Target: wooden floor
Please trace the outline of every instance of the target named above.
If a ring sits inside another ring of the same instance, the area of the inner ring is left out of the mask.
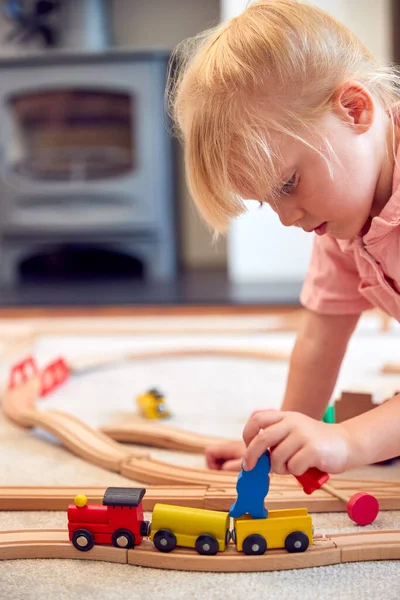
[[[298,305],[288,306],[277,305],[225,306],[190,306],[127,306],[91,307],[84,306],[80,307],[42,307],[0,308],[0,318],[36,318],[59,317],[109,317],[118,316],[125,317],[130,316],[134,317],[141,316],[169,316],[222,315],[250,315],[262,314],[267,315],[292,313],[303,310]]]

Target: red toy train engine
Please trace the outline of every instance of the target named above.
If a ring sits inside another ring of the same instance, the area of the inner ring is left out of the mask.
[[[144,520],[142,500],[146,490],[142,488],[126,488],[108,487],[103,498],[103,505],[88,505],[86,496],[78,495],[75,499],[75,503],[68,506],[68,523],[69,539],[79,551],[89,551],[95,543],[104,544],[111,544],[120,548],[128,549],[140,544],[143,537],[150,535],[150,523]]]

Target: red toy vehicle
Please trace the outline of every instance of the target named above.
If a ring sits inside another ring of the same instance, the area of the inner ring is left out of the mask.
[[[95,543],[104,544],[111,544],[120,548],[128,549],[140,544],[143,537],[150,534],[150,522],[143,520],[142,499],[146,491],[144,488],[126,488],[108,487],[103,498],[103,505],[88,505],[86,496],[78,495],[75,499],[75,503],[68,506],[68,523],[69,539],[79,551],[89,551]]]

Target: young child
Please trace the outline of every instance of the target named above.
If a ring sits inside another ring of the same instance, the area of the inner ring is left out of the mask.
[[[254,199],[273,208],[284,226],[296,226],[316,236],[312,258],[300,298],[307,313],[292,354],[286,392],[281,411],[270,410],[253,413],[245,427],[242,442],[223,444],[206,450],[209,468],[239,469],[243,454],[246,468],[251,470],[268,447],[274,472],[301,475],[311,466],[333,474],[400,455],[400,396],[363,415],[340,424],[326,424],[320,421],[335,385],[348,341],[363,310],[378,306],[398,320],[400,316],[400,166],[396,158],[400,135],[396,112],[400,97],[399,76],[393,67],[378,65],[369,52],[351,32],[317,7],[292,0],[267,0],[250,5],[241,15],[193,39],[177,77],[169,79],[172,115],[183,140],[187,179],[191,195],[201,215],[217,234],[225,231],[231,219],[246,211],[242,199]]]

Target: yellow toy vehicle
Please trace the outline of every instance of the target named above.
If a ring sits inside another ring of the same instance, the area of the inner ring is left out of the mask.
[[[164,395],[154,388],[143,394],[138,396],[136,400],[139,413],[144,417],[148,419],[160,419],[170,417],[170,413],[166,407]]]
[[[306,508],[297,508],[295,509],[272,510],[268,511],[268,517],[264,519],[253,519],[247,514],[237,519],[234,519],[234,527],[232,538],[238,551],[242,551],[248,555],[259,555],[264,554],[267,549],[285,548],[289,552],[304,552],[312,541],[312,520]]]
[[[223,552],[230,539],[230,518],[229,513],[209,510],[161,504],[156,504],[153,509],[152,520],[152,526],[150,538],[158,550],[162,552],[170,552],[177,546],[195,548],[198,553],[204,555],[215,555],[219,551]]]

